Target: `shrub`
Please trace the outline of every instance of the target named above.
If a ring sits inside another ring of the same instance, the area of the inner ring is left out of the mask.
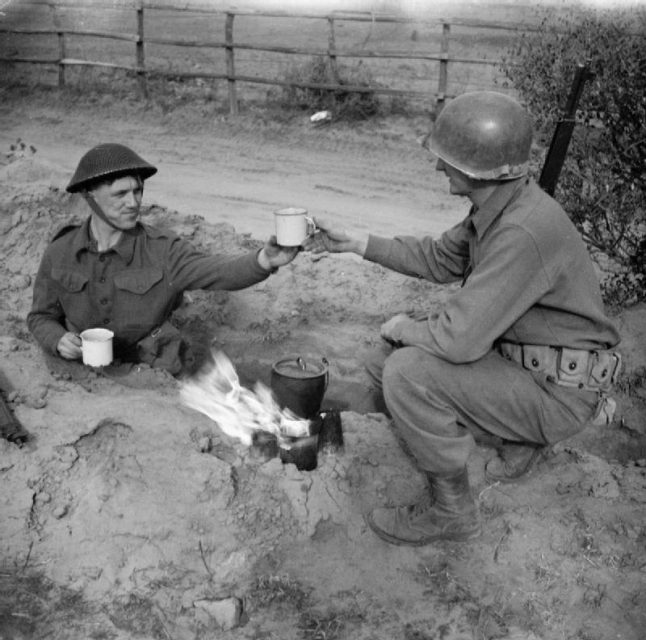
[[[288,86],[283,89],[283,103],[288,106],[310,111],[323,110],[330,110],[335,118],[352,119],[363,119],[378,114],[379,102],[373,91],[348,91],[341,89],[331,89],[297,86]],[[328,85],[343,85],[368,88],[377,86],[370,71],[360,62],[353,68],[340,64],[336,64],[336,70],[331,67],[329,59],[323,56],[316,56],[302,65],[293,65],[285,75],[284,81],[299,84]]]
[[[578,7],[560,16],[546,12],[537,32],[523,35],[515,42],[502,63],[503,70],[532,112],[543,142],[547,143],[565,104],[576,65],[586,61],[595,77],[587,85],[580,102],[577,122],[556,194],[582,235],[603,270],[602,288],[607,303],[625,305],[646,299],[646,163],[646,37],[646,9],[641,6],[633,9],[601,12]]]

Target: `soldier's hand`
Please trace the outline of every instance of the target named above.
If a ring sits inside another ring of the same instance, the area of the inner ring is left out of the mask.
[[[380,334],[383,339],[397,347],[403,346],[402,337],[404,326],[414,322],[406,313],[401,313],[394,316],[381,325]]]
[[[338,253],[347,252],[353,252],[363,256],[367,246],[367,233],[364,238],[357,235],[352,235],[344,230],[338,229],[333,229],[330,223],[320,218],[314,218],[317,231],[306,239],[303,243],[303,249],[316,254],[324,252]]]
[[[81,346],[81,339],[76,333],[68,332],[62,336],[57,345],[57,350],[60,356],[66,359],[71,360],[80,359],[82,355]]]
[[[257,258],[259,263],[265,270],[270,271],[275,268],[283,266],[291,262],[296,256],[300,250],[300,247],[285,247],[277,244],[276,236],[272,235],[259,253]]]

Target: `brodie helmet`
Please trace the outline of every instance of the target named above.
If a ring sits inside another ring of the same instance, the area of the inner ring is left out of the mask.
[[[114,143],[104,143],[96,146],[91,149],[82,157],[70,182],[66,188],[67,191],[72,193],[85,190],[98,180],[110,178],[116,178],[123,175],[133,174],[138,175],[144,180],[157,173],[157,168],[147,162],[129,148],[123,145]]]
[[[448,102],[437,118],[431,133],[424,142],[424,146],[445,162],[473,179],[488,180],[508,180],[517,178],[527,173],[532,139],[532,123],[529,114],[513,98],[501,93],[490,91],[476,91],[460,95]]]

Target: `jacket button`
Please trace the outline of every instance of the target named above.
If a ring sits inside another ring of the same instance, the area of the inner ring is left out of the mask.
[[[535,358],[533,358],[531,362],[532,366],[534,367],[538,367],[539,363],[537,359]]]
[[[577,366],[576,362],[570,362],[568,365],[568,367],[570,371],[574,371],[577,367]]]
[[[110,321],[108,318],[105,318],[103,321],[103,323],[104,325],[108,325]]]

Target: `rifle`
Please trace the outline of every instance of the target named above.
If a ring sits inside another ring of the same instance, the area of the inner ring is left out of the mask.
[[[564,161],[575,124],[577,106],[584,88],[585,82],[595,77],[586,64],[578,64],[574,77],[565,109],[556,126],[546,157],[539,180],[539,184],[549,195],[553,196]]]
[[[0,370],[0,437],[5,439],[21,447],[27,441],[29,437],[28,433],[14,415],[10,409],[4,398],[2,391],[8,392],[9,386],[2,372]]]

